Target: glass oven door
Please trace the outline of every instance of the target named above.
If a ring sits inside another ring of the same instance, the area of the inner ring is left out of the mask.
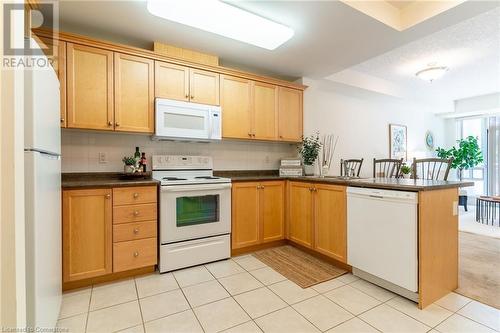
[[[223,184],[207,184],[185,185],[162,186],[160,197],[160,231],[161,243],[164,244],[185,240],[225,234],[231,233],[231,184],[225,183]]]

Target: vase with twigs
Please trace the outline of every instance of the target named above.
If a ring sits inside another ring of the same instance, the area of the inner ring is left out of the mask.
[[[334,154],[338,140],[338,137],[333,134],[328,134],[323,136],[322,151],[319,170],[321,178],[322,177],[326,176],[329,172],[332,162]]]

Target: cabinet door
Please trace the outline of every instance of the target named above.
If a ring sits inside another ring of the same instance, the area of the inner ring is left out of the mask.
[[[184,101],[189,101],[189,68],[187,67],[181,66],[163,62],[155,61],[155,97],[159,97]]]
[[[311,248],[313,240],[313,228],[312,220],[313,216],[312,211],[312,186],[310,183],[296,182],[289,182],[289,196],[288,209],[289,213],[288,217],[289,221],[288,230],[288,238],[293,241],[304,246]]]
[[[221,106],[223,111],[222,116],[222,136],[225,138],[240,138],[247,139],[252,138],[251,127],[252,118],[251,113],[251,81],[231,76],[221,75]]]
[[[41,42],[48,46],[52,46],[53,53],[49,54],[46,54],[50,61],[59,79],[60,85],[60,121],[61,127],[66,127],[67,120],[66,111],[66,43],[62,41],[46,38],[40,37]]]
[[[347,227],[346,218],[346,197],[345,186],[327,185],[315,185],[316,191],[314,191],[314,208],[315,212],[314,216],[315,232],[315,249],[319,252],[345,263],[346,263],[346,242],[346,231]]]
[[[243,247],[259,244],[260,240],[259,219],[259,191],[258,189],[259,183],[253,182],[243,182],[241,183],[234,183],[232,187],[232,249],[242,248]]]
[[[113,86],[113,52],[97,48],[84,46],[67,42],[67,127],[72,128],[77,128],[107,130],[113,130],[114,117]]]
[[[133,132],[154,133],[154,71],[153,69],[154,62],[149,59],[117,53],[115,53],[114,74],[115,84],[114,88],[115,100],[115,131],[122,131]]]
[[[69,282],[104,275],[112,272],[112,208],[111,189],[92,189],[90,190],[71,190],[63,191],[63,282]]]
[[[190,68],[190,101],[193,102],[203,104],[219,105],[219,74],[217,73],[201,70]]]
[[[262,234],[261,236],[262,242],[274,241],[284,239],[284,194],[285,190],[283,181],[269,181],[261,183],[260,198],[260,217]]]
[[[300,141],[303,133],[303,91],[284,87],[279,87],[279,139],[285,141],[292,141],[296,142]]]
[[[264,140],[276,140],[278,135],[278,87],[273,85],[259,82],[255,82],[253,90],[253,130],[254,138]]]

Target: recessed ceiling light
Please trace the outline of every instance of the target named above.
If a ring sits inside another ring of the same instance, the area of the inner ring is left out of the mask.
[[[165,19],[200,29],[213,33],[267,49],[272,50],[283,44],[293,36],[294,32],[291,28],[264,18],[223,2],[215,0],[170,0],[166,1],[154,0],[147,0],[147,8],[150,13]]]
[[[433,81],[440,78],[449,70],[448,67],[444,66],[436,66],[436,64],[429,64],[429,67],[422,70],[418,71],[415,75],[423,80],[432,82]]]

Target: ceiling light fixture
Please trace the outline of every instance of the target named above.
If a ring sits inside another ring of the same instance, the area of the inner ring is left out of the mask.
[[[445,66],[438,66],[437,67],[435,63],[427,65],[429,66],[429,67],[425,69],[418,71],[415,75],[423,80],[432,82],[437,79],[441,78],[449,69]]]
[[[156,16],[172,21],[193,27],[270,50],[273,50],[287,41],[294,35],[294,31],[290,28],[246,11],[223,2],[215,0],[176,0],[163,1],[157,0],[147,0],[147,8],[150,13]]]

